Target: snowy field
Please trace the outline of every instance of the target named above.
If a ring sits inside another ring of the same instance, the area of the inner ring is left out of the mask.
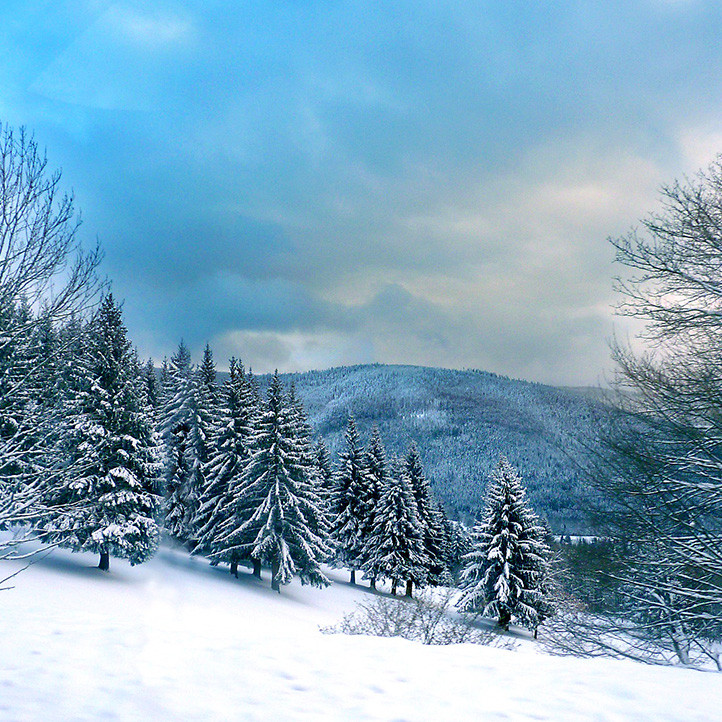
[[[319,625],[333,624],[370,593],[343,583],[346,576],[331,572],[336,584],[323,591],[292,583],[279,595],[271,592],[265,572],[261,583],[243,569],[237,581],[222,569],[172,550],[163,550],[154,560],[135,569],[113,558],[109,575],[97,570],[95,557],[56,551],[13,579],[14,589],[0,593],[0,720],[4,722],[68,720],[519,720],[722,721],[722,675],[656,667],[616,660],[580,660],[547,656],[528,643],[514,651],[470,645],[430,647],[403,640],[320,634]],[[11,562],[0,563],[0,579],[14,568]]]

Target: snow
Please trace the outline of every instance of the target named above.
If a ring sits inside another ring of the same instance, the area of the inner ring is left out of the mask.
[[[237,581],[222,567],[210,567],[204,559],[190,559],[183,552],[163,548],[153,560],[136,568],[112,558],[110,574],[95,569],[96,557],[56,550],[10,581],[16,588],[0,593],[0,720],[10,722],[66,720],[533,720],[719,721],[722,707],[722,675],[615,660],[585,660],[548,656],[529,642],[514,651],[470,645],[430,647],[403,640],[321,634],[318,626],[332,624],[371,592],[346,585],[347,574],[327,572],[335,582],[328,590],[290,584],[279,595],[271,591],[266,571],[261,583],[243,569]],[[0,579],[18,567],[18,563],[1,562]]]

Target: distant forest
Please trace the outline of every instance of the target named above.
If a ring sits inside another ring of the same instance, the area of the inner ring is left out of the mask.
[[[470,524],[482,508],[487,479],[502,453],[521,473],[534,508],[546,518],[554,532],[575,534],[590,532],[584,509],[593,494],[582,468],[609,413],[596,394],[521,381],[481,371],[373,364],[282,375],[284,385],[294,384],[315,431],[322,436],[334,456],[340,449],[349,413],[355,417],[362,439],[366,440],[376,424],[390,453],[404,454],[410,441],[416,441],[435,494],[451,516]],[[259,376],[259,382],[264,386],[271,377]]]

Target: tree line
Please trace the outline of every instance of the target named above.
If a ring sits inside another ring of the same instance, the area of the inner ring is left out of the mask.
[[[490,488],[485,517],[470,535],[448,519],[433,495],[415,443],[404,457],[388,457],[377,428],[363,446],[353,417],[349,419],[343,447],[335,464],[322,439],[316,440],[293,386],[285,390],[276,372],[263,396],[257,379],[233,358],[227,381],[220,387],[210,346],[196,367],[184,342],[158,372],[150,360],[142,366],[123,325],[121,306],[107,293],[89,321],[73,318],[59,330],[46,323],[5,356],[6,368],[36,366],[44,370],[38,384],[24,387],[25,405],[38,429],[48,428],[49,443],[42,456],[20,455],[16,467],[5,465],[4,492],[11,488],[25,506],[6,515],[7,522],[28,522],[43,543],[99,554],[99,569],[108,570],[111,555],[142,564],[154,554],[163,531],[194,554],[204,554],[213,564],[226,563],[236,577],[240,563],[247,563],[260,578],[262,564],[269,567],[274,591],[295,578],[318,587],[330,584],[320,565],[348,568],[352,585],[360,571],[375,589],[378,580],[388,580],[394,596],[401,584],[410,598],[415,587],[453,584],[453,572],[460,573],[463,592],[459,607],[492,614],[505,629],[512,619],[535,628],[549,612],[544,591],[548,559],[545,531],[528,506],[518,473],[502,458]],[[28,486],[27,471],[35,471],[34,483]],[[17,317],[30,312],[20,307]]]
[[[163,530],[193,553],[206,555],[214,563],[227,562],[235,575],[240,562],[248,562],[259,576],[262,563],[270,567],[274,590],[298,576],[302,582],[324,587],[328,582],[320,564],[349,565],[353,581],[358,568],[374,583],[381,578],[390,580],[394,592],[401,583],[410,595],[414,585],[436,584],[448,578],[451,525],[431,493],[418,450],[412,445],[405,459],[388,459],[377,429],[363,450],[353,419],[349,420],[345,447],[336,470],[322,440],[316,441],[294,388],[285,389],[276,373],[263,399],[257,380],[232,358],[228,380],[219,387],[210,347],[196,368],[184,343],[158,373],[150,361],[142,366],[127,335],[118,301],[108,292],[89,321],[74,317],[58,329],[49,322],[37,325],[28,336],[19,334],[3,355],[5,378],[26,368],[38,368],[37,383],[23,385],[14,396],[17,424],[35,427],[45,440],[41,454],[34,454],[29,436],[26,453],[4,458],[3,481],[8,523],[26,521],[45,543],[100,554],[99,568],[108,570],[111,555],[140,563],[153,556]],[[21,305],[5,318],[8,329],[33,312]]]
[[[231,359],[228,380],[218,387],[212,351],[207,345],[201,365],[193,368],[188,350],[182,342],[174,355],[163,364],[158,380],[150,365],[145,370],[149,398],[157,398],[156,414],[165,458],[163,515],[168,533],[195,553],[205,553],[214,563],[227,562],[235,575],[239,563],[248,562],[259,576],[262,563],[270,566],[274,590],[297,575],[303,582],[322,586],[328,583],[319,566],[324,562],[350,567],[352,583],[357,569],[363,571],[374,585],[377,578],[389,579],[394,590],[402,581],[410,594],[414,585],[439,583],[448,567],[446,538],[449,523],[434,498],[424,475],[418,450],[413,445],[405,459],[387,459],[378,430],[373,431],[367,450],[362,447],[353,418],[349,419],[345,446],[335,466],[322,439],[316,440],[294,387],[286,390],[275,373],[263,399],[257,379],[237,359]]]

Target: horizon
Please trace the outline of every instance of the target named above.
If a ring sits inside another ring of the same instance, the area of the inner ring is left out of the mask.
[[[544,386],[560,390],[609,390],[610,386],[596,385],[579,385],[575,386],[551,384],[522,378],[477,368],[454,368],[438,366],[427,366],[419,364],[370,362],[368,363],[354,363],[295,371],[281,371],[276,369],[263,372],[257,372],[251,367],[246,367],[246,371],[252,372],[256,378],[272,376],[278,370],[279,376],[301,376],[305,374],[320,374],[340,369],[350,369],[374,367],[410,368],[437,371],[446,371],[462,373],[472,373],[485,374],[499,378],[503,380]],[[229,372],[228,368],[218,363],[214,356],[216,363],[216,373],[228,376]],[[159,372],[162,368],[154,360],[154,369]],[[198,366],[196,362],[192,361],[193,365]],[[236,360],[243,362],[242,358]]]

